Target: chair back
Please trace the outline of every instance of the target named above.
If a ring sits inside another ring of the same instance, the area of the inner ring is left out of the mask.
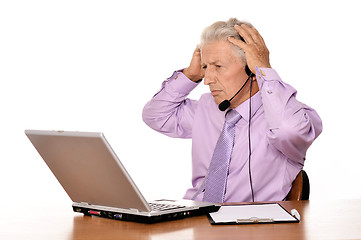
[[[296,201],[303,200],[309,200],[310,189],[310,185],[309,180],[307,173],[303,170],[302,169],[293,182],[292,185],[291,189],[286,198],[287,201],[298,200]]]

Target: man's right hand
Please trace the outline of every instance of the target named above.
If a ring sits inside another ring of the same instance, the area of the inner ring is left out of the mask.
[[[201,59],[200,48],[197,46],[193,53],[192,59],[189,66],[183,70],[183,74],[187,77],[194,82],[198,82],[198,81],[203,79],[204,77],[204,71],[201,65]]]

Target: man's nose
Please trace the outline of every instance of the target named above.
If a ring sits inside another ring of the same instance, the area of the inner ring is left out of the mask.
[[[206,85],[210,85],[210,84],[215,82],[215,76],[210,69],[206,69],[204,77],[204,84]]]

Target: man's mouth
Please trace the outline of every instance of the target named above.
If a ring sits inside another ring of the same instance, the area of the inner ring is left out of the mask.
[[[212,97],[213,96],[214,96],[218,95],[221,91],[222,90],[211,90]]]

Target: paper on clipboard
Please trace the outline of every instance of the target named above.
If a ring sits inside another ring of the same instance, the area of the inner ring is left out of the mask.
[[[289,222],[298,222],[300,221],[293,216],[277,203],[271,204],[257,204],[245,205],[227,206],[223,206],[216,212],[209,214],[210,218],[212,224],[231,224],[254,223],[266,223]]]

